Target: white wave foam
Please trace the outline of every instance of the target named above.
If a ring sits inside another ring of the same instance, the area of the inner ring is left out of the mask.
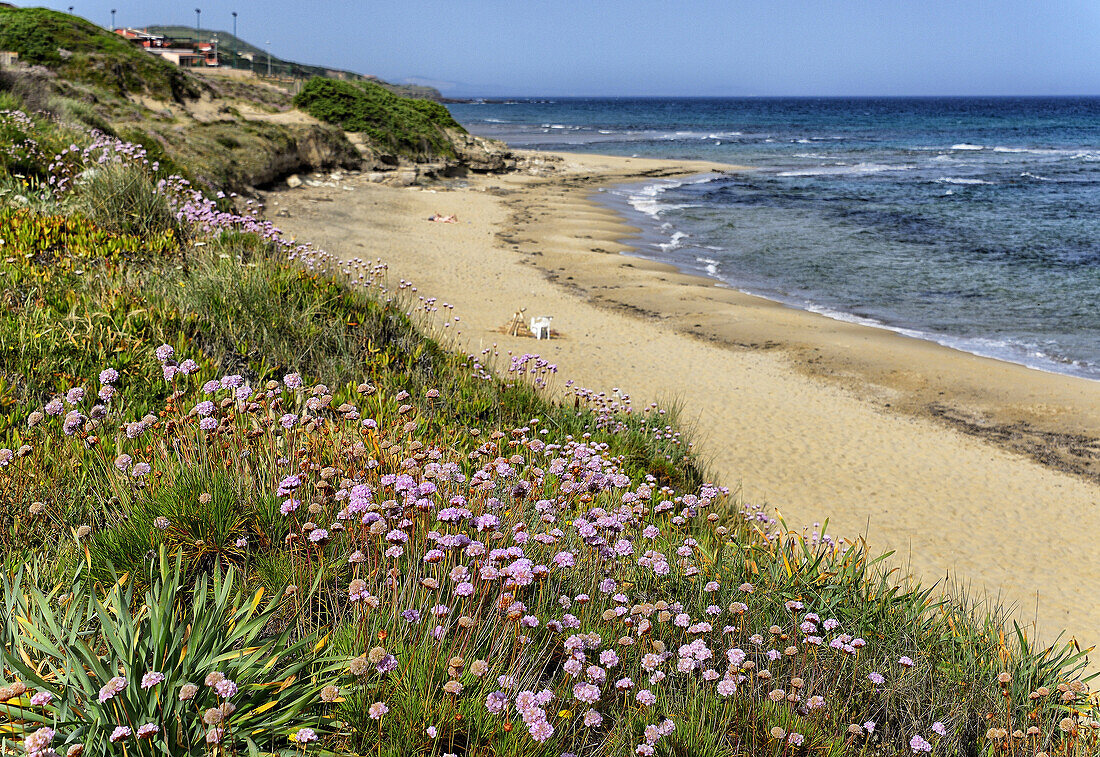
[[[485,118],[483,122],[490,123],[510,123],[507,121],[502,119],[490,118]]]
[[[981,150],[986,149],[981,145],[977,145],[966,143],[959,143],[961,144],[956,144],[951,147],[952,150]]]
[[[986,185],[993,184],[993,182],[975,178],[943,177],[935,179],[936,183],[942,183],[960,185]]]
[[[1026,171],[1025,171],[1020,174],[1020,176],[1025,178],[1029,178],[1040,181],[1055,181],[1057,180],[1039,175]]]
[[[720,261],[711,258],[701,257],[697,257],[696,261],[703,264],[704,269],[708,275],[715,276],[717,272]]]
[[[662,205],[659,200],[660,195],[667,191],[678,187],[709,182],[720,177],[716,174],[704,174],[698,177],[678,180],[668,179],[645,185],[638,189],[630,190],[626,197],[628,204],[636,210],[654,218],[658,217],[661,212],[673,206],[667,205]],[[675,207],[691,207],[691,205],[681,205]]]
[[[842,165],[826,167],[802,169],[780,172],[776,175],[780,177],[804,177],[838,175],[856,175],[869,174],[892,171],[901,171],[910,170],[914,166],[902,165],[890,165],[870,163],[861,163],[853,165]]]
[[[1056,156],[1063,155],[1074,157],[1083,154],[1078,150],[1072,150],[1053,148],[1023,148],[1017,147],[995,146],[992,152],[1015,154],[1052,155]]]
[[[689,237],[687,233],[679,231],[675,231],[668,243],[661,243],[657,245],[661,250],[667,252],[681,247],[681,240],[685,239]]]
[[[813,153],[793,153],[792,157],[804,159],[827,160],[840,160],[841,156]]]

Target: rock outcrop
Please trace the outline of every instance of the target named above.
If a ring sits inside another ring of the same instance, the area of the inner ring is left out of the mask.
[[[416,162],[381,152],[360,134],[346,133],[349,142],[355,146],[362,160],[362,169],[369,180],[393,185],[406,186],[436,179],[459,177],[472,173],[501,173],[519,171],[535,175],[552,173],[560,160],[557,156],[519,153],[502,142],[453,130],[448,136],[454,146],[455,156],[427,161]]]

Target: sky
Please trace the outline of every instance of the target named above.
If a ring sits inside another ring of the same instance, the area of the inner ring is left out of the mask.
[[[555,0],[229,0],[180,2],[165,0],[65,0],[45,5],[109,25],[111,8],[117,9],[116,25],[195,24],[195,7],[201,8],[202,27],[232,31],[231,11],[238,11],[238,36],[261,47],[270,39],[272,54],[285,59],[349,69],[395,82],[429,83],[451,96],[779,96],[1100,94],[1100,2],[1094,0]]]

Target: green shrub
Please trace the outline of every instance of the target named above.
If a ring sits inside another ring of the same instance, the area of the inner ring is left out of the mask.
[[[400,97],[372,82],[353,83],[317,77],[309,81],[294,100],[295,105],[318,119],[334,124],[347,131],[364,133],[383,150],[414,158],[454,154],[454,149],[444,129],[464,131],[441,103]]]

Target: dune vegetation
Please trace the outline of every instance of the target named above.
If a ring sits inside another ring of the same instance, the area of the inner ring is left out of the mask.
[[[462,353],[461,316],[374,260],[343,260],[284,238],[249,200],[204,194],[136,144],[54,116],[31,113],[9,92],[0,107],[0,573],[0,751],[33,755],[243,754],[482,755],[1084,755],[1097,753],[1100,723],[1083,676],[1083,653],[1070,645],[1036,646],[995,606],[944,589],[904,584],[860,543],[795,531],[713,481],[671,408],[635,407],[627,394],[603,395],[573,385],[537,354]]]

